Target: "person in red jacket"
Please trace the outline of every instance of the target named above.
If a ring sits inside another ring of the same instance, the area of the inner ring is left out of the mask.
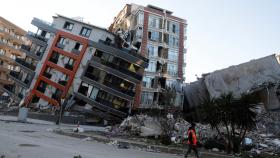
[[[187,157],[191,152],[192,149],[194,151],[197,158],[200,158],[199,155],[197,148],[197,139],[195,129],[195,124],[193,123],[191,123],[191,127],[189,127],[188,131],[187,135],[188,133],[188,149],[186,155],[185,153],[185,158],[187,158]]]

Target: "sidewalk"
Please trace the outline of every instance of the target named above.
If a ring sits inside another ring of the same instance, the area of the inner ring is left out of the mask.
[[[76,133],[69,130],[63,129],[56,129],[52,132],[59,134],[78,138],[96,141],[106,143],[112,143],[112,144],[117,142],[118,146],[125,148],[129,148],[129,147],[143,150],[151,152],[159,152],[168,153],[172,154],[183,155],[185,149],[182,148],[170,147],[159,145],[153,145],[147,144],[143,142],[138,142],[125,139],[111,137],[111,138],[97,134],[90,133]],[[209,152],[201,151],[201,156],[204,158],[239,158],[235,156],[224,155],[222,154]]]

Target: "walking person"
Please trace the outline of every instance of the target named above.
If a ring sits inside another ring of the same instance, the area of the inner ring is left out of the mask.
[[[200,158],[197,148],[197,139],[195,129],[195,123],[191,123],[191,128],[190,126],[187,133],[188,135],[188,149],[186,155],[185,153],[185,158],[187,158],[187,157],[191,152],[191,150],[193,150],[197,158]]]

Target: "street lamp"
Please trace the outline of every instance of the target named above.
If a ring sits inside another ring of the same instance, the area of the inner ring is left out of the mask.
[[[65,98],[61,98],[59,103],[60,109],[59,118],[56,123],[58,125],[60,125],[61,122],[64,109],[64,104]]]

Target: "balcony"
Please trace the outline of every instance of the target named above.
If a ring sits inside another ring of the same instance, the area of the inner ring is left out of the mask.
[[[49,79],[51,79],[52,76],[53,75],[47,72],[44,72],[43,75],[44,76]]]
[[[65,86],[67,83],[67,81],[59,80],[61,81],[58,81],[59,84]]]
[[[49,40],[48,39],[40,35],[34,33],[30,31],[28,31],[27,36],[38,40],[45,43]]]
[[[27,79],[27,77],[23,82],[22,79],[22,75],[19,74],[21,73],[14,71],[10,71],[9,75],[12,77],[10,78],[12,78],[18,83],[27,88],[27,86],[28,88],[31,82],[32,81]]]
[[[33,71],[35,71],[36,67],[37,66],[32,65],[31,63],[27,63],[24,59],[18,58],[17,57],[15,61],[19,64],[22,65],[27,68]]]
[[[26,45],[21,45],[21,51],[25,52],[27,55],[37,60],[40,60],[42,56],[43,52],[36,51],[31,49],[31,47]]]
[[[57,64],[58,60],[59,59],[54,58],[50,57],[52,58],[49,58],[49,62],[50,61],[54,63]]]
[[[38,86],[37,90],[44,94],[44,93],[46,89],[47,88],[39,87]]]
[[[117,116],[123,118],[127,117],[127,111],[125,112],[121,111],[121,109],[117,109],[113,108],[113,104],[109,102],[102,99],[98,98],[99,101],[96,101],[88,97],[82,93],[81,93],[79,89],[78,93],[75,94],[75,96],[83,100],[89,104],[94,106],[94,107],[99,109],[103,111],[105,111],[109,114]],[[101,103],[103,102],[104,104]]]
[[[142,60],[143,60],[143,61],[148,63],[149,61],[147,58],[137,53],[136,51],[127,49],[125,48],[120,48],[116,45],[111,43],[109,43],[103,40],[99,40],[99,43],[101,43],[105,45],[111,46],[111,47],[119,49],[138,58]]]
[[[19,79],[19,72],[14,71],[10,71],[10,75],[15,78],[18,79]]]
[[[71,52],[77,55],[81,54],[80,53],[80,51],[76,49],[73,48]]]
[[[60,44],[62,43],[57,43],[56,46],[57,47],[63,50],[65,46],[66,45]]]
[[[7,92],[8,90],[9,94],[14,94],[15,92],[15,85],[4,85],[3,87]]]
[[[100,81],[99,78],[89,73],[85,73],[84,77],[82,77],[82,79],[83,81],[91,84],[98,88],[103,90],[109,93],[114,94],[118,96],[127,100],[133,100],[133,98],[135,95],[136,94],[132,91],[121,88],[117,83],[113,83],[106,81]]]
[[[23,98],[23,94],[19,93],[18,96],[21,100]]]
[[[69,70],[73,70],[73,65],[71,65],[67,63],[67,65],[66,63],[64,67]]]
[[[134,92],[131,90],[126,90],[122,88],[121,88],[115,84],[107,81],[103,81],[105,82],[102,84],[106,85],[106,86],[118,91],[125,94],[130,96],[133,97],[135,96],[135,92]]]
[[[116,70],[121,72],[127,75],[131,76],[136,79],[138,80],[142,80],[142,75],[140,75],[136,73],[122,67],[116,64],[109,62],[108,62],[104,60],[100,60],[100,58],[93,56],[93,60],[98,61],[104,65],[105,65]]]
[[[32,19],[31,23],[39,28],[40,28],[49,32],[51,32],[56,33],[57,31],[58,30],[54,28],[52,23],[47,22],[37,18],[33,18],[33,21]]]

